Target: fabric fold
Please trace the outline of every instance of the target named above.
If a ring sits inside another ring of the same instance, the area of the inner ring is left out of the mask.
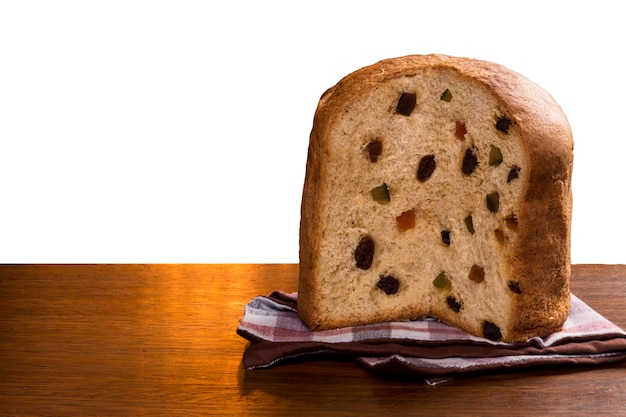
[[[569,316],[562,330],[543,338],[533,338],[522,344],[509,344],[472,336],[456,328],[427,317],[411,321],[391,322],[314,332],[310,331],[297,316],[297,294],[276,291],[267,296],[256,297],[246,305],[237,333],[251,342],[244,352],[242,362],[246,370],[269,368],[287,360],[314,359],[318,356],[331,354],[353,360],[374,373],[393,375],[417,375],[425,378],[434,377],[440,382],[456,375],[485,371],[528,368],[542,366],[560,366],[606,364],[626,359],[626,332],[596,312],[573,294]]]

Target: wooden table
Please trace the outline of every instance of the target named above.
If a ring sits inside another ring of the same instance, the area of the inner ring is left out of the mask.
[[[43,265],[0,266],[0,415],[131,415],[135,416],[246,415],[317,415],[337,412],[341,415],[450,415],[457,416],[482,415],[564,415],[571,416],[626,415],[626,363],[602,367],[541,370],[482,376],[429,386],[421,382],[376,378],[352,362],[329,359],[287,364],[260,371],[243,371],[241,358],[247,342],[235,333],[243,308],[252,297],[279,289],[296,292],[298,265]],[[571,290],[609,320],[626,329],[626,265],[574,265]]]

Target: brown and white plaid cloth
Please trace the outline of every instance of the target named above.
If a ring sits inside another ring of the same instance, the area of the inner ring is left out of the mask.
[[[246,305],[237,333],[251,342],[243,354],[243,367],[248,370],[268,368],[285,361],[331,354],[352,359],[374,373],[392,375],[418,375],[433,384],[444,382],[458,375],[486,371],[579,365],[592,365],[616,362],[626,359],[626,332],[596,312],[576,296],[572,294],[570,314],[562,330],[543,338],[535,337],[522,344],[509,344],[476,337],[431,318],[349,327],[325,331],[310,331],[297,316],[297,294],[276,291],[268,296],[258,296]]]

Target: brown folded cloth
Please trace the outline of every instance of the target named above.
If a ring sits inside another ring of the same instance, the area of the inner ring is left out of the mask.
[[[575,296],[571,295],[571,307],[569,316],[562,330],[543,338],[536,337],[519,344],[504,343],[473,336],[431,318],[349,327],[325,331],[311,332],[300,320],[297,314],[297,294],[275,291],[267,297],[261,296],[255,298],[247,305],[237,333],[251,342],[243,354],[243,365],[247,370],[267,368],[284,361],[299,358],[312,358],[321,354],[335,354],[350,358],[374,373],[392,375],[418,375],[433,384],[444,382],[455,376],[485,371],[532,368],[544,366],[593,365],[626,360],[626,332],[600,315]]]

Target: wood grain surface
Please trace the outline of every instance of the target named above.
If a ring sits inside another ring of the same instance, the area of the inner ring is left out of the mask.
[[[240,361],[247,342],[235,333],[244,306],[252,297],[276,290],[296,291],[298,265],[0,265],[0,415],[15,416],[67,415],[94,416],[114,415],[133,416],[251,415],[304,416],[337,414],[346,416],[389,415],[487,416],[496,415],[626,416],[626,363],[586,368],[545,369],[501,374],[487,374],[431,386],[416,380],[382,379],[371,375],[354,363],[330,358],[286,364],[260,371],[244,371]],[[626,265],[574,265],[571,290],[594,309],[621,327],[626,329]]]

